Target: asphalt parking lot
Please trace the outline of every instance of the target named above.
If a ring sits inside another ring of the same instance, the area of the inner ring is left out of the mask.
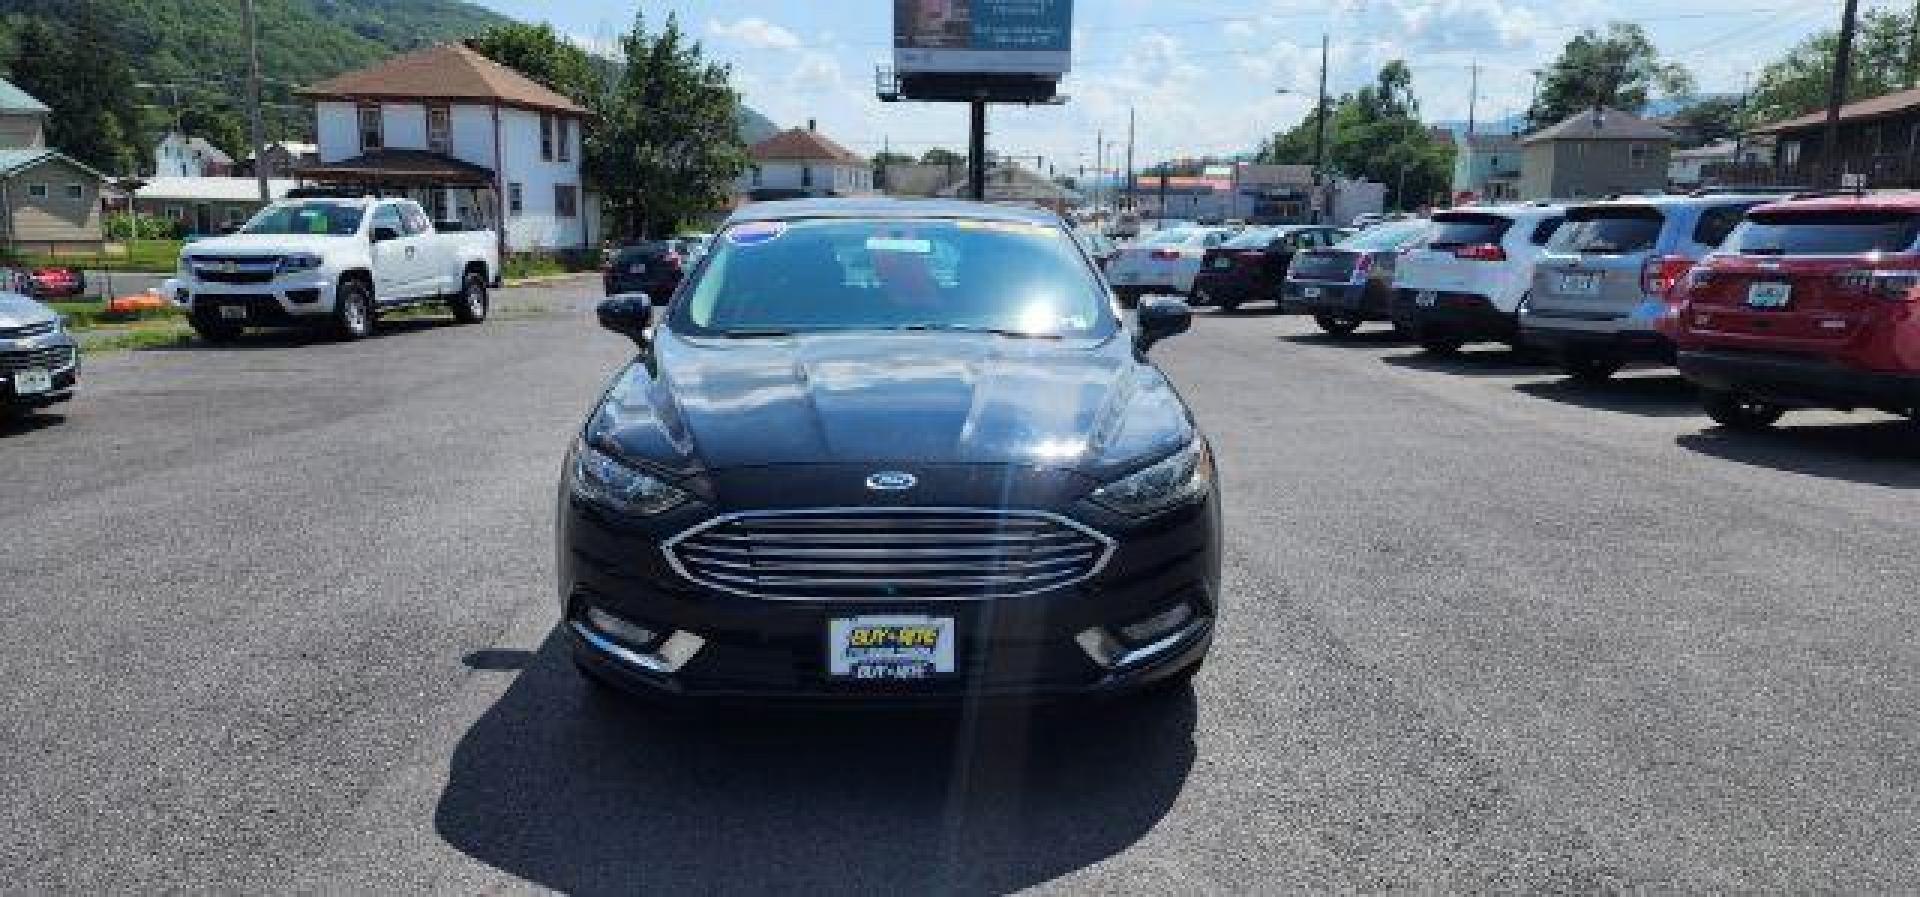
[[[1883,415],[1798,414],[1775,434],[1737,435],[1712,428],[1674,375],[1634,371],[1608,387],[1578,388],[1499,349],[1434,361],[1373,331],[1336,343],[1303,318],[1200,312],[1194,332],[1155,349],[1212,436],[1228,491],[1227,620],[1194,695],[1086,711],[972,715],[663,714],[594,695],[578,682],[553,633],[551,501],[566,440],[628,344],[591,326],[595,281],[499,294],[500,316],[479,328],[411,321],[353,345],[258,335],[238,345],[119,353],[91,361],[83,395],[56,412],[0,427],[0,755],[0,883],[26,891],[301,890],[833,892],[1445,890],[1908,890],[1920,885],[1919,552],[1920,430]]]

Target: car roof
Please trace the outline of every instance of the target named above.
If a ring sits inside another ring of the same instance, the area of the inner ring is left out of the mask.
[[[1517,219],[1563,215],[1567,210],[1566,206],[1554,204],[1526,204],[1528,205],[1470,206],[1435,211],[1434,216],[1437,220],[1440,216],[1461,214],[1488,215]]]
[[[1867,211],[1920,212],[1920,191],[1899,191],[1885,193],[1847,194],[1778,200],[1755,207],[1753,212],[1788,211]]]
[[[949,218],[1000,221],[1059,226],[1062,219],[1048,210],[960,200],[864,197],[765,201],[747,204],[730,215],[727,222],[796,220],[814,218]]]
[[[1686,207],[1704,207],[1752,202],[1779,201],[1779,195],[1727,193],[1716,193],[1700,196],[1677,194],[1654,196],[1626,196],[1610,199],[1570,204],[1569,209],[1583,209],[1621,207],[1633,208]]]

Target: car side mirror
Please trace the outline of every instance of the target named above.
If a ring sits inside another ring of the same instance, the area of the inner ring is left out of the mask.
[[[599,323],[604,329],[627,336],[643,349],[648,345],[649,338],[648,333],[652,320],[653,309],[650,297],[644,293],[627,293],[603,299],[598,305],[596,310]]]
[[[400,235],[399,231],[390,227],[380,226],[373,229],[370,240],[374,243],[380,243],[399,239]]]
[[[1160,341],[1190,330],[1192,316],[1191,309],[1185,301],[1168,297],[1150,297],[1142,300],[1138,308],[1136,320],[1138,330],[1135,341],[1136,347],[1143,354]]]

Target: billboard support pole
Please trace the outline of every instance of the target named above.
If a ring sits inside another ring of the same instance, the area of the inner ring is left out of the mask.
[[[970,123],[968,169],[968,193],[974,201],[984,201],[986,176],[986,100],[977,98],[970,102]]]

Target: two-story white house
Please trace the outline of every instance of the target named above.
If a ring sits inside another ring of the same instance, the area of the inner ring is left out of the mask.
[[[157,142],[154,152],[154,177],[176,178],[226,177],[232,175],[234,162],[231,156],[202,137],[190,137],[177,132],[169,132]]]
[[[736,183],[737,191],[753,200],[766,200],[808,197],[861,195],[873,193],[873,174],[870,162],[818,132],[814,121],[809,120],[807,127],[786,130],[748,148],[750,166]]]
[[[592,113],[570,99],[460,44],[443,44],[397,56],[367,69],[346,73],[300,91],[316,105],[318,163],[295,174],[303,181],[415,198],[438,220],[499,229],[503,252],[545,252],[587,248],[598,236],[597,210],[584,193],[582,174],[582,127]]]

